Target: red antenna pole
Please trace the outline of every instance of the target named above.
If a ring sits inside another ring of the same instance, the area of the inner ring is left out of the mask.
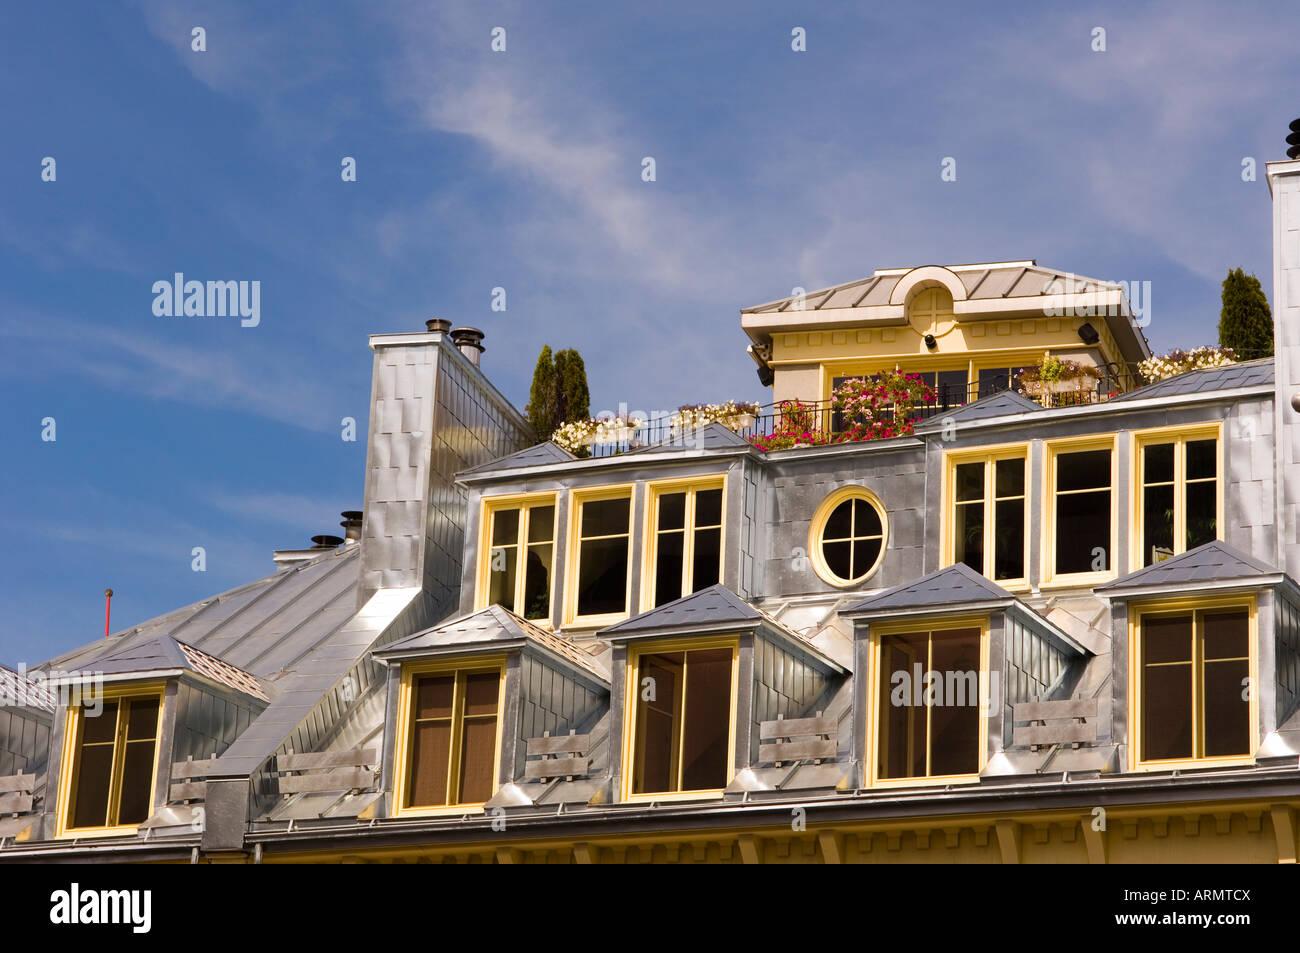
[[[104,634],[105,638],[109,637],[110,629],[110,621],[111,599],[113,595],[113,590],[107,587],[104,592],[106,599],[105,622],[105,630]]]

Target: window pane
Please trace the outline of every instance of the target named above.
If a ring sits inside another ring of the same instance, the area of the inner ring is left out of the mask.
[[[416,686],[416,719],[451,717],[454,687],[454,675],[420,678]]]
[[[880,653],[881,664],[879,694],[878,776],[882,778],[921,777],[925,775],[926,753],[926,707],[922,704],[914,704],[920,697],[920,686],[914,683],[923,676],[928,656],[928,633],[909,633],[882,637]]]
[[[137,824],[147,819],[152,797],[155,743],[151,736],[149,741],[135,741],[127,743],[124,758],[122,783],[117,824]],[[156,717],[157,701],[151,704]]]
[[[722,489],[717,489],[697,491],[696,498],[695,526],[699,527],[704,526],[720,526],[722,521]]]
[[[1143,449],[1143,484],[1174,481],[1174,459],[1175,443],[1145,445]]]
[[[960,502],[965,501],[975,501],[984,499],[984,476],[985,466],[982,462],[958,464],[955,469],[955,480],[956,500]]]
[[[469,716],[496,714],[497,710],[500,686],[500,677],[496,671],[470,674],[465,677],[464,688],[465,694],[464,715]]]
[[[1186,443],[1186,477],[1191,480],[1209,478],[1217,476],[1217,439],[1208,440],[1190,441]]]
[[[948,406],[961,405],[967,402],[968,388],[968,382],[967,371],[963,370],[937,372],[937,381],[931,382],[938,392],[938,401],[941,406]]]
[[[727,779],[727,758],[730,732],[732,653],[730,648],[687,652],[685,722],[682,743],[682,790],[704,790],[724,787]]]
[[[547,542],[528,546],[524,598],[524,618],[532,620],[548,618],[550,614],[551,573],[553,558],[553,543]]]
[[[151,740],[156,737],[159,705],[159,699],[136,699],[129,702],[127,736],[128,740]]]
[[[1142,496],[1143,546],[1143,566],[1150,565],[1173,555],[1174,535],[1174,485],[1144,487]]]
[[[1060,574],[1110,569],[1110,490],[1057,496],[1056,504],[1056,572]]]
[[[823,539],[848,539],[852,533],[852,501],[848,500],[838,505],[833,511],[827,521],[823,535]]]
[[[684,546],[684,532],[677,531],[660,533],[657,540],[655,572],[655,607],[682,597]]]
[[[930,776],[977,773],[978,769],[980,737],[978,682],[980,663],[979,630],[973,629],[934,632],[932,646],[932,670],[943,678],[942,685],[936,685],[936,703],[930,709]]]
[[[954,532],[955,558],[957,562],[963,563],[979,574],[984,572],[984,506],[982,501],[956,505]]]
[[[693,566],[692,591],[698,591],[719,582],[719,569],[721,554],[721,528],[696,530],[693,558]]]
[[[451,732],[451,719],[432,722],[417,722],[413,730],[410,776],[410,788],[406,806],[432,806],[445,804],[447,797],[447,780],[449,767]]]
[[[589,541],[581,543],[577,611],[579,615],[626,612],[626,601],[628,542],[626,536],[610,539]]]
[[[1008,369],[998,368],[982,369],[978,370],[979,396],[984,397],[1008,389],[1010,381],[1010,375]]]
[[[686,493],[672,493],[660,495],[658,503],[658,526],[659,530],[670,529],[682,529],[685,525],[685,509]]]
[[[882,535],[883,531],[879,515],[873,506],[864,500],[853,500],[853,534],[855,538],[878,536]]]
[[[1025,461],[1021,459],[996,460],[995,467],[995,496],[999,498],[1024,496],[1024,487]]]
[[[1203,637],[1203,656],[1206,660],[1225,659],[1243,659],[1249,656],[1249,617],[1246,609],[1223,612],[1207,612],[1202,615]]]
[[[855,540],[852,545],[852,570],[853,574],[851,578],[856,579],[866,574],[875,563],[881,551],[882,543],[880,539]]]
[[[114,746],[110,744],[96,744],[80,749],[71,827],[98,827],[106,824]]]
[[[827,566],[836,577],[847,580],[852,578],[851,553],[851,543],[847,541],[823,543],[823,557]]]
[[[517,546],[493,546],[489,553],[489,604],[501,605],[513,611],[515,607],[515,597],[517,562]]]
[[[1024,577],[1024,519],[1025,503],[1023,499],[1014,499],[995,503],[995,534],[994,579],[1019,579]]]
[[[535,506],[529,510],[528,521],[528,543],[547,542],[553,541],[555,512],[554,506]]]
[[[1249,663],[1244,659],[1236,661],[1206,661],[1203,684],[1204,696],[1204,757],[1221,757],[1250,754],[1251,744],[1248,700],[1244,697]]]
[[[514,544],[518,543],[519,509],[501,509],[492,513],[492,532],[491,539],[494,546],[506,544]]]
[[[1216,482],[1189,483],[1186,488],[1186,530],[1187,534],[1186,547],[1190,549],[1211,541],[1217,538],[1217,524],[1216,520],[1217,500]]]
[[[598,536],[625,534],[629,533],[629,518],[630,500],[626,498],[617,499],[589,501],[581,504],[582,515],[581,534],[584,538]]]
[[[1109,488],[1111,484],[1111,450],[1097,450],[1081,452],[1062,453],[1057,456],[1057,489],[1061,491],[1101,488]]]
[[[496,731],[496,717],[468,718],[462,723],[461,778],[458,795],[458,803],[481,803],[491,798],[495,759]],[[489,675],[492,681],[497,682],[497,675]],[[483,676],[470,676],[476,679]]]
[[[1192,757],[1192,665],[1184,664],[1147,666],[1144,670],[1143,701],[1143,746],[1142,759],[1147,760],[1160,760]]]
[[[669,656],[655,655],[642,656],[639,666],[637,684],[637,747],[633,770],[633,793],[665,792],[675,790],[676,740],[675,726],[678,714],[678,694],[683,653],[673,653]]]
[[[107,702],[102,705],[101,712],[97,715],[92,715],[84,711],[79,720],[82,732],[83,743],[89,744],[114,741],[116,732],[118,709],[118,702]]]
[[[1192,616],[1146,616],[1142,618],[1143,636],[1143,664],[1157,664],[1173,662],[1190,662],[1192,658]]]

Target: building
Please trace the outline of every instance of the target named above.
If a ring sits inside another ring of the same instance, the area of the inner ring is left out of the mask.
[[[895,368],[927,376],[936,393],[911,434],[766,451],[721,422],[610,455],[578,458],[552,443],[540,444],[480,371],[481,334],[434,321],[425,333],[377,335],[363,516],[345,515],[348,541],[318,536],[316,549],[276,553],[277,573],[6,677],[11,700],[0,749],[0,861],[809,862],[1295,862],[1300,791],[1300,467],[1300,159],[1267,166],[1274,213],[1276,356],[1134,387],[1128,369],[1149,350],[1121,288],[1095,281],[1047,288],[1062,276],[1028,262],[902,269],[741,313],[760,375],[780,401],[824,404],[837,379]],[[1087,400],[1030,399],[1011,389],[1016,369],[1047,350],[1099,368]]]

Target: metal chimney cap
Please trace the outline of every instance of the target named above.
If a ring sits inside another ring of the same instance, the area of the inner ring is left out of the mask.
[[[343,538],[331,535],[322,534],[311,537],[315,549],[333,549],[343,544]]]
[[[347,511],[342,511],[340,515],[346,520],[361,520],[363,517],[363,511],[358,511],[351,510]]]
[[[451,331],[451,337],[456,346],[460,347],[469,346],[481,351],[486,350],[482,342],[485,336],[484,332],[479,329],[467,326],[462,326]]]
[[[1286,138],[1289,147],[1286,153],[1289,159],[1293,159],[1300,158],[1300,118],[1297,118],[1288,125],[1291,132]]]
[[[440,332],[445,333],[451,330],[452,326],[452,321],[441,318],[431,318],[426,320],[426,328],[428,332]]]

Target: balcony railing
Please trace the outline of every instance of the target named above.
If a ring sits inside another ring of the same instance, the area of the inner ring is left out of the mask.
[[[743,439],[770,436],[780,431],[793,412],[813,425],[807,429],[830,435],[844,434],[847,429],[842,413],[828,401],[799,401],[798,409],[775,404],[763,406],[749,425],[734,430]],[[1101,403],[1141,385],[1131,372],[1113,371],[1086,388],[1077,388],[1063,382],[1040,393],[1024,393],[1027,398],[1045,407],[1063,407]],[[590,449],[593,457],[606,457],[669,441],[679,441],[686,446],[692,446],[691,432],[681,433],[673,429],[670,416],[666,415],[643,422],[631,439],[613,443],[594,444]],[[965,387],[940,386],[934,402],[912,408],[909,418],[914,424],[943,415],[974,400],[1012,389],[1003,384],[987,385],[971,384]]]

